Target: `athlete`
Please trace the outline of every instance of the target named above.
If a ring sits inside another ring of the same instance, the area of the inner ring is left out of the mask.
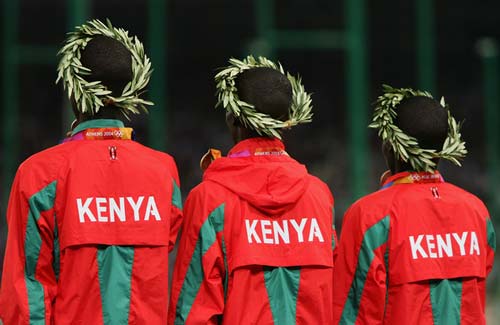
[[[333,253],[336,238],[333,226],[333,197],[325,184],[308,173],[306,168],[288,155],[281,139],[281,129],[310,121],[312,116],[309,96],[298,79],[284,73],[281,67],[262,57],[255,59],[250,56],[242,61],[231,59],[229,66],[215,76],[219,105],[225,109],[227,123],[235,144],[226,157],[215,159],[205,171],[202,183],[192,190],[186,201],[184,226],[175,267],[168,324],[330,324],[332,320],[332,299]],[[211,157],[217,158],[213,151]]]
[[[334,290],[334,324],[485,324],[485,288],[486,278],[492,268],[495,245],[495,235],[488,211],[480,199],[464,190],[445,181],[437,169],[439,159],[447,159],[458,165],[467,152],[458,126],[443,98],[440,102],[433,99],[429,93],[410,89],[396,89],[384,85],[384,94],[378,98],[371,127],[376,128],[383,141],[383,151],[389,170],[381,180],[382,189],[361,199],[351,206],[345,214],[335,267]]]
[[[130,38],[125,30],[94,20],[76,28],[69,36],[60,52],[59,75],[72,102],[76,118],[70,136],[61,144],[38,153],[29,158],[19,166],[12,188],[7,214],[8,235],[0,298],[0,318],[8,324],[165,324],[167,319],[168,293],[168,252],[172,249],[182,217],[178,175],[175,162],[171,156],[146,147],[132,140],[133,131],[122,122],[128,115],[143,112],[150,103],[139,97],[146,89],[151,72],[151,65],[138,38]]]

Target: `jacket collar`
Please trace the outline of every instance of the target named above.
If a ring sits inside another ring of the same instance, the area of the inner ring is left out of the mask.
[[[442,176],[436,169],[434,172],[417,172],[411,171],[401,172],[393,175],[387,178],[383,184],[382,189],[398,184],[408,184],[417,183],[421,184],[424,183],[440,183],[444,182],[444,178]]]
[[[92,120],[89,120],[82,122],[75,127],[75,129],[71,132],[71,136],[86,129],[93,128],[98,128],[115,127],[120,128],[124,127],[124,123],[122,121],[113,119],[96,119]]]
[[[259,156],[266,155],[286,155],[284,143],[280,140],[276,138],[257,137],[239,141],[229,152],[227,156],[231,158],[240,157]]]

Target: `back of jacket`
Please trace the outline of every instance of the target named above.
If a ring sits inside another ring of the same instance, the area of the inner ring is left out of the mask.
[[[343,225],[336,268],[334,291],[334,310],[336,322],[347,324],[357,323],[362,324],[470,324],[485,323],[485,280],[492,268],[495,243],[495,235],[487,210],[481,201],[470,193],[443,181],[438,172],[433,174],[425,173],[401,173],[392,177],[383,189],[356,202],[346,213]]]
[[[261,138],[242,141],[234,147],[227,158],[221,158],[212,163],[205,173],[203,182],[189,194],[185,208],[185,220],[174,275],[168,324],[330,324],[332,320],[331,306],[332,302],[333,255],[335,244],[335,231],[333,227],[333,199],[326,185],[306,172],[305,168],[287,155],[280,141]]]
[[[126,131],[117,120],[97,120],[86,122],[80,131],[86,134],[78,141],[72,141],[56,146],[32,156],[20,166],[13,185],[7,215],[9,230],[0,298],[0,316],[6,324],[54,323],[59,324],[126,324],[165,323],[167,314],[168,253],[172,248],[182,217],[178,175],[174,160],[169,155],[152,150],[133,141],[119,139],[117,135],[103,136],[107,132]]]

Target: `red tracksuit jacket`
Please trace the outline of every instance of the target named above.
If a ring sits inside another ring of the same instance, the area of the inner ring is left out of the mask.
[[[495,247],[495,233],[486,208],[478,198],[463,190],[444,181],[439,173],[405,173],[396,174],[387,180],[382,190],[362,198],[349,209],[344,218],[338,253],[335,264],[334,298],[334,313],[335,323],[346,324],[485,324],[485,280],[492,267]]]
[[[116,120],[95,120],[81,123],[74,132],[72,140],[38,153],[26,160],[19,168],[12,187],[7,214],[8,234],[0,296],[0,318],[6,324],[165,324],[167,316],[168,253],[172,247],[181,221],[181,202],[178,177],[175,162],[169,155],[149,149],[134,141],[121,139],[132,131]]]
[[[175,268],[169,312],[169,324],[330,324],[332,320],[332,304],[333,250],[335,246],[335,231],[333,225],[333,198],[327,186],[316,178],[308,174],[306,168],[288,156],[281,141],[262,138],[253,138],[238,143],[230,152],[228,157],[215,160],[205,172],[202,183],[190,192],[185,205],[185,220]]]

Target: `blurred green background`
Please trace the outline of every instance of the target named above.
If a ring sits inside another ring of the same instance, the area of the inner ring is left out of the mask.
[[[215,102],[213,76],[217,68],[225,66],[228,58],[263,54],[279,60],[288,71],[301,74],[307,91],[313,92],[314,122],[291,130],[285,136],[288,152],[308,167],[309,171],[328,183],[335,197],[338,229],[345,209],[359,197],[377,189],[379,175],[385,170],[376,133],[366,128],[371,116],[371,105],[385,83],[398,87],[414,87],[430,91],[437,97],[445,96],[457,120],[464,120],[463,134],[470,152],[461,169],[445,162],[439,167],[447,180],[474,193],[486,202],[497,229],[500,234],[500,130],[500,89],[497,41],[500,37],[499,1],[432,0],[388,1],[346,0],[342,1],[310,0],[210,0],[119,0],[96,1],[74,0],[2,0],[0,32],[1,93],[0,208],[0,263],[3,258],[6,233],[5,216],[9,188],[17,166],[30,155],[58,143],[69,129],[72,118],[68,103],[60,87],[55,85],[57,59],[56,54],[68,31],[90,18],[109,19],[117,26],[123,27],[144,41],[155,68],[148,97],[156,103],[149,116],[136,117],[131,121],[140,142],[173,154],[178,164],[184,198],[202,177],[197,162],[210,146],[226,152],[232,145],[224,123],[224,113],[213,108]],[[500,271],[496,265],[488,283],[491,305],[495,306],[500,294]],[[490,321],[500,320],[497,308],[490,307]]]

